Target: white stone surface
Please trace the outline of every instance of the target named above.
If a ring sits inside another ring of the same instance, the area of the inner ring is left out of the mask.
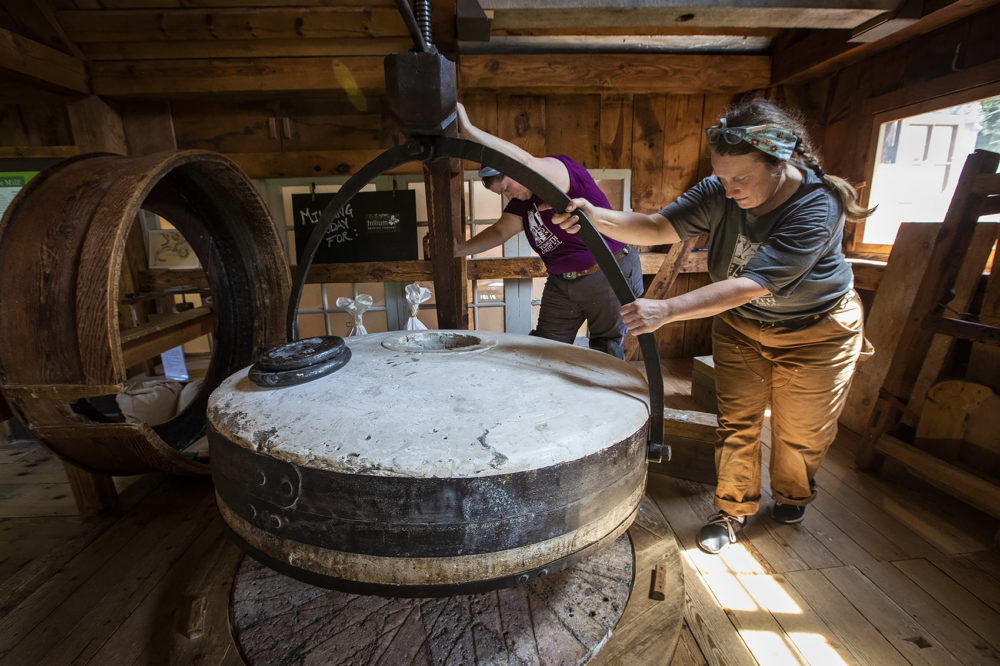
[[[389,476],[436,477],[473,477],[520,472],[574,460],[601,450],[635,433],[648,420],[648,387],[641,374],[625,362],[593,350],[522,335],[468,331],[398,331],[344,339],[353,352],[349,364],[330,375],[299,386],[267,390],[250,383],[246,368],[226,379],[211,395],[207,413],[210,424],[228,439],[280,459],[318,469]],[[428,341],[454,340],[456,336],[475,336],[477,344],[450,350],[404,351],[420,348],[412,336],[435,336]]]

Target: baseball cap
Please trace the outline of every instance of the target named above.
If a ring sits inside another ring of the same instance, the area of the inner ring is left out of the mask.
[[[487,165],[482,165],[482,166],[478,173],[479,178],[482,179],[500,175],[500,172],[496,169]]]

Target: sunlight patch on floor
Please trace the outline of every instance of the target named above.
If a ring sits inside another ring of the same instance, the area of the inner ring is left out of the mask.
[[[847,664],[829,643],[826,637],[817,633],[791,632],[787,635],[812,666],[846,666]]]

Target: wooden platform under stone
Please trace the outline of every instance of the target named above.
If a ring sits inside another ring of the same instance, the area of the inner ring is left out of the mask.
[[[633,595],[637,596],[632,608],[642,605],[641,598],[649,596],[648,572],[643,570],[642,585],[633,587],[636,561],[628,533],[609,546],[565,570],[525,585],[478,594],[431,598],[394,598],[351,594],[312,586],[278,573],[248,557],[244,558],[234,578],[231,613],[233,637],[245,661],[252,666],[281,663],[352,664],[444,665],[589,663],[606,650],[620,654],[628,647],[621,641],[610,641]],[[667,547],[657,559],[669,573],[663,587],[667,598],[654,604],[670,611],[656,631],[665,635],[669,644],[656,637],[661,649],[672,652],[681,626],[684,594],[676,543],[668,534]],[[642,523],[654,528],[663,518],[651,503],[643,509]]]

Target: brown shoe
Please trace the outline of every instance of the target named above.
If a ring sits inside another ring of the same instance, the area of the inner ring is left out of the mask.
[[[736,543],[736,533],[742,529],[745,523],[745,517],[732,516],[721,511],[709,518],[708,522],[698,532],[698,547],[705,552],[712,554],[716,554],[720,552],[731,543]]]

